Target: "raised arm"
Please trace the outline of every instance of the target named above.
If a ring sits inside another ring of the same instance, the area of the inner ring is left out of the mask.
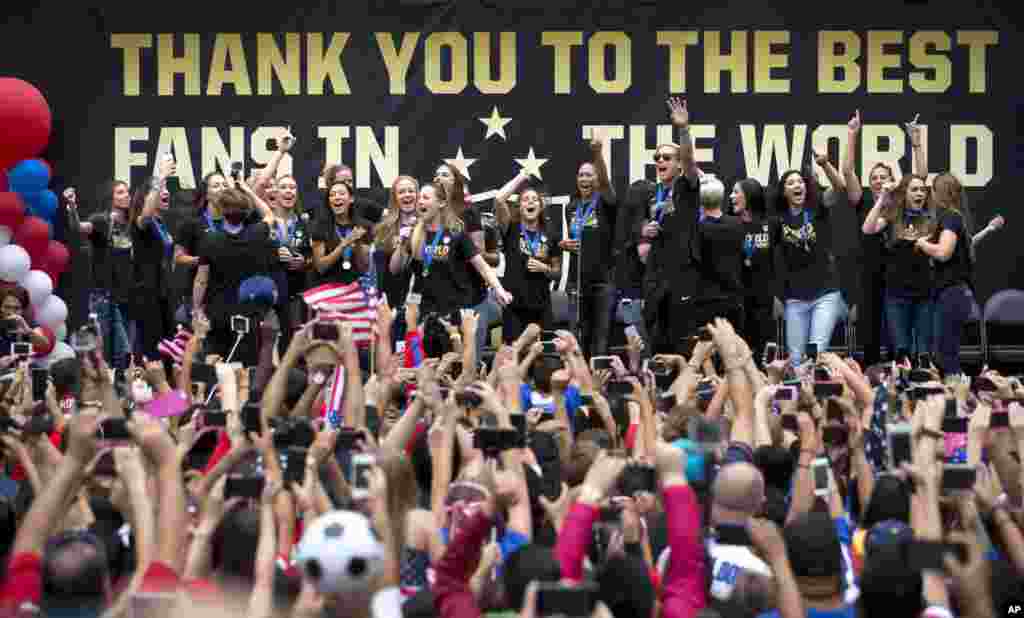
[[[816,164],[822,168],[829,180],[832,189],[836,191],[845,191],[845,184],[838,172],[829,160],[827,154],[814,150],[813,155]]]
[[[921,127],[918,123],[919,114],[915,114],[914,119],[904,125],[907,132],[911,140],[914,164],[913,169],[914,173],[923,177],[927,178],[928,174],[928,164],[926,151],[923,149],[921,135]]]
[[[269,225],[274,225],[275,217],[271,208],[263,199],[261,196],[254,192],[243,179],[233,183],[252,200],[263,219],[263,222]]]
[[[159,208],[160,194],[165,187],[167,178],[175,173],[176,169],[176,165],[174,159],[168,156],[161,160],[157,167],[156,173],[152,180],[150,188],[145,198],[142,210],[134,223],[140,230],[144,229],[153,216],[157,214]]]
[[[511,222],[511,214],[508,206],[507,201],[512,194],[518,192],[520,187],[529,180],[529,175],[521,171],[500,189],[494,199],[495,217],[500,228],[504,231]]]
[[[858,109],[848,123],[848,135],[846,156],[842,160],[841,166],[848,198],[851,205],[856,207],[860,202],[864,191],[861,182],[855,170],[858,135],[861,129],[861,117]]]
[[[675,127],[679,129],[680,161],[683,167],[682,174],[692,183],[699,183],[699,172],[694,153],[694,147],[689,128],[690,117],[686,101],[678,98],[673,98],[667,101],[670,112],[671,121]]]
[[[605,195],[614,195],[614,187],[611,185],[607,162],[604,156],[604,144],[606,138],[603,132],[594,128],[590,144],[593,157],[593,164],[596,171],[598,186],[598,190]]]
[[[270,160],[257,177],[252,188],[257,195],[264,195],[266,187],[275,176],[280,163],[286,153],[288,153],[295,142],[295,139],[291,132],[290,126],[277,141],[277,151],[275,151]]]
[[[871,209],[866,216],[862,226],[862,233],[868,235],[873,235],[882,232],[886,227],[888,223],[886,219],[881,216],[882,212],[890,201],[891,192],[896,184],[890,182],[886,182]]]
[[[972,238],[972,243],[976,245],[978,243],[983,239],[1002,228],[1005,224],[1005,220],[1002,215],[998,215],[988,223],[986,227],[974,234]]]

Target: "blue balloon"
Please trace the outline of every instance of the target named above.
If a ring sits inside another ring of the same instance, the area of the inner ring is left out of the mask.
[[[10,190],[21,193],[38,192],[47,189],[50,181],[49,167],[42,161],[38,159],[28,159],[18,163],[8,171],[8,181]]]
[[[27,193],[21,192],[20,195],[28,207],[29,212],[33,215],[37,216],[50,223],[51,223],[57,211],[58,203],[58,199],[55,193],[49,190]]]

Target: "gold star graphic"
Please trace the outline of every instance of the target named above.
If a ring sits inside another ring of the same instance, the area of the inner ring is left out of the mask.
[[[484,139],[486,140],[493,135],[498,135],[503,140],[507,140],[506,132],[504,127],[513,120],[510,118],[503,118],[500,114],[497,106],[495,105],[489,118],[478,118],[487,127],[487,131]]]
[[[540,169],[548,160],[535,157],[534,148],[531,147],[526,158],[520,159],[515,159],[518,164],[522,167],[522,171],[526,172],[530,176],[534,176],[542,181],[542,178]]]
[[[451,159],[444,159],[445,163],[457,169],[467,180],[471,180],[468,168],[475,163],[478,159],[468,159],[464,157],[461,145],[458,149],[456,157]]]

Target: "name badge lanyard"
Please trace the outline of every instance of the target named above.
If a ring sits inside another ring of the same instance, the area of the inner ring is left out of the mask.
[[[539,230],[534,233],[529,232],[521,223],[520,226],[520,233],[522,237],[526,239],[529,247],[529,257],[537,258],[538,256],[540,245],[540,238],[541,234]]]
[[[444,233],[444,229],[440,228],[435,234],[430,244],[429,249],[424,246],[423,253],[423,278],[429,276],[431,267],[436,251],[437,246]]]
[[[803,243],[804,250],[810,252],[810,215],[806,208],[802,212],[803,225],[800,229],[799,237]]]
[[[343,269],[348,270],[352,267],[351,259],[352,255],[352,249],[350,245],[343,248],[342,255],[343,263],[342,265]],[[337,234],[340,241],[346,240],[351,233],[351,230],[346,231],[339,227],[336,227]]]
[[[151,219],[164,247],[165,253],[165,257],[170,257],[173,253],[173,240],[166,227],[166,226],[160,217],[155,216]]]
[[[670,197],[671,189],[659,183],[657,189],[655,211],[655,219],[659,226],[662,224],[667,208],[665,202],[666,198]]]
[[[204,217],[208,228],[218,232],[223,231],[223,219],[213,219],[208,209],[204,214]]]
[[[752,234],[747,236],[744,243],[743,250],[745,257],[744,263],[748,268],[752,266],[752,257],[754,253],[755,242],[754,241],[754,235]]]
[[[583,228],[594,212],[598,197],[596,194],[588,205],[585,211],[581,208],[577,208],[570,230],[570,240],[579,240]]]

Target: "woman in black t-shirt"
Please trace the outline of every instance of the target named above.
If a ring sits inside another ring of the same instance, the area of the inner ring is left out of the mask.
[[[528,176],[521,172],[510,183],[501,189],[495,198],[495,214],[503,239],[505,262],[505,273],[503,280],[515,300],[502,312],[503,322],[502,336],[505,343],[513,343],[530,323],[537,323],[546,329],[552,322],[550,306],[550,284],[559,274],[559,258],[553,255],[553,245],[547,236],[544,209],[545,199],[537,188],[528,187],[519,193],[519,206],[515,212],[510,212],[507,202],[508,196],[528,180]]]
[[[840,291],[839,279],[831,244],[830,215],[828,207],[819,201],[817,182],[813,177],[805,179],[799,171],[791,170],[782,176],[776,202],[779,225],[775,241],[775,252],[777,279],[777,294],[785,303],[786,344],[791,363],[798,364],[802,361],[807,343],[816,344],[819,351],[826,351],[831,340],[835,325],[846,313],[846,304]]]
[[[220,172],[211,172],[204,177],[197,186],[194,197],[194,209],[192,215],[184,218],[179,224],[175,233],[174,264],[187,270],[183,279],[178,282],[182,287],[182,305],[174,317],[180,322],[191,324],[190,316],[195,275],[198,269],[200,259],[201,243],[208,234],[223,231],[223,219],[217,203],[218,196],[229,187],[226,178]]]
[[[403,268],[410,267],[415,278],[409,302],[418,301],[421,319],[432,312],[447,316],[459,309],[473,306],[473,285],[470,277],[478,273],[494,291],[497,302],[504,306],[514,299],[504,288],[494,272],[479,253],[475,245],[463,231],[463,224],[448,206],[444,187],[436,182],[421,187],[417,209],[418,221],[409,239],[402,239],[397,260]]]
[[[174,172],[174,164],[171,159],[161,165],[157,177],[137,188],[132,198],[129,214],[132,239],[138,333],[135,340],[134,352],[150,359],[159,358],[158,343],[172,332],[172,318],[169,297],[169,282],[170,266],[174,251],[174,241],[163,219],[163,215],[169,206],[170,195],[166,187],[166,178]]]
[[[935,213],[928,203],[928,191],[925,177],[908,173],[898,184],[888,182],[883,185],[877,201],[868,214],[862,226],[862,232],[867,235],[884,234],[886,251],[885,290],[885,314],[890,340],[898,356],[915,355],[930,351],[932,331],[932,276],[930,259],[914,246],[919,238],[931,236],[935,226]]]
[[[419,183],[412,177],[403,175],[396,178],[391,187],[389,205],[381,221],[374,229],[374,257],[378,278],[378,287],[387,297],[389,305],[397,310],[397,315],[404,316],[404,303],[409,290],[411,274],[408,270],[401,268],[398,249],[401,239],[410,237],[417,220],[417,205],[419,193]],[[392,335],[397,339],[401,334],[396,332]],[[397,325],[401,320],[395,320]]]
[[[595,132],[590,144],[592,159],[579,165],[576,177],[576,190],[572,201],[565,209],[564,221],[556,218],[548,223],[548,237],[556,241],[564,253],[562,262],[569,270],[566,288],[576,294],[579,307],[581,343],[588,356],[604,355],[607,350],[612,315],[616,299],[611,277],[620,251],[615,243],[617,207],[617,199],[610,182],[606,163],[603,156],[603,136]]]
[[[962,195],[962,185],[951,173],[943,173],[934,178],[932,188],[932,199],[939,221],[931,237],[923,237],[916,240],[915,247],[933,260],[934,271],[933,316],[934,358],[946,376],[963,373],[960,363],[960,344],[963,325],[969,318],[974,304],[973,281],[973,250],[971,244],[973,232],[973,218]]]
[[[333,219],[321,221],[314,231],[312,243],[313,255],[313,264],[320,276],[320,284],[331,283],[350,284],[357,281],[369,268],[369,247],[372,240],[369,227],[365,221],[357,221],[353,214],[353,195],[351,189],[347,183],[339,181],[329,187],[327,194],[327,207],[333,214]]]
[[[775,308],[776,278],[773,241],[777,222],[768,216],[763,186],[756,179],[746,178],[735,183],[730,197],[734,213],[742,222],[744,229],[742,283],[746,292],[744,296],[744,322],[741,331],[753,350],[758,354],[767,342],[775,340],[776,334],[776,314],[781,318],[783,314],[781,303]]]
[[[448,197],[449,207],[463,223],[463,231],[470,239],[487,264],[493,268],[498,266],[499,261],[497,252],[489,253],[486,247],[486,237],[480,212],[471,201],[465,176],[455,167],[447,163],[442,163],[437,167],[433,181],[443,186]],[[470,272],[471,292],[470,305],[479,317],[479,326],[477,330],[477,352],[479,357],[489,338],[490,327],[497,324],[502,318],[502,310],[500,304],[488,293],[486,281],[477,272]]]

